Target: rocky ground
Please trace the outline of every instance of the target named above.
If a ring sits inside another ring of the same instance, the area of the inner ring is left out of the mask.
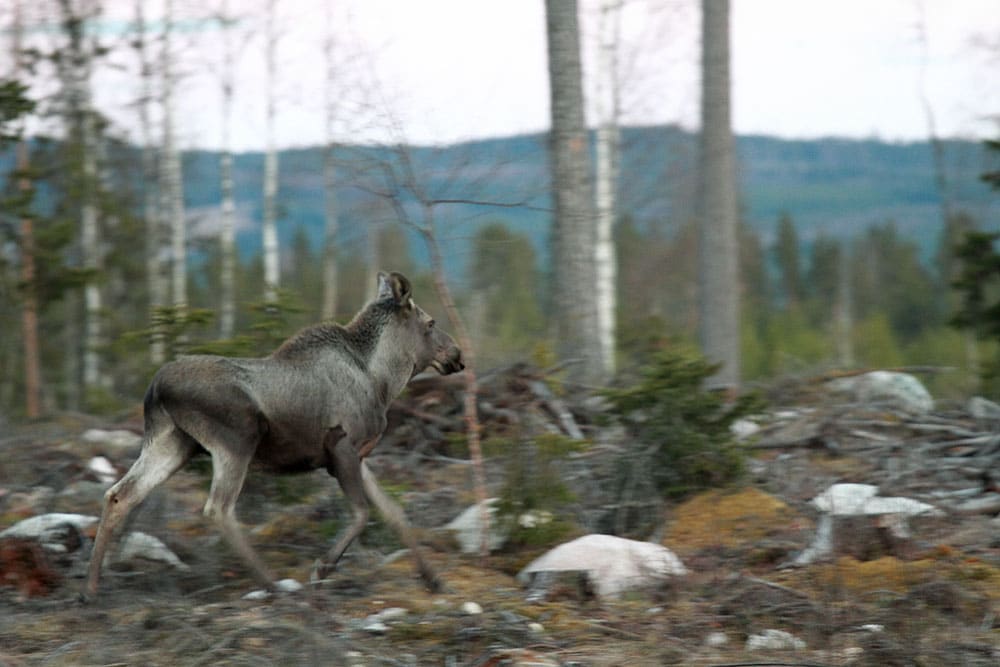
[[[459,384],[430,380],[417,384],[393,412],[389,434],[370,461],[385,487],[405,506],[447,588],[441,593],[427,593],[394,537],[375,518],[328,583],[262,599],[244,599],[256,586],[200,515],[208,484],[208,460],[195,461],[151,497],[130,527],[158,538],[179,563],[134,556],[107,568],[100,597],[84,605],[77,600],[94,525],[59,524],[40,538],[0,536],[0,665],[540,665],[1000,665],[1000,490],[996,484],[1000,456],[1000,408],[986,402],[915,407],[864,399],[811,383],[778,391],[769,413],[740,426],[753,456],[743,483],[667,505],[642,498],[632,505],[648,515],[646,538],[669,547],[689,571],[614,598],[597,596],[593,583],[573,574],[556,577],[539,593],[514,576],[550,545],[507,544],[487,557],[463,553],[444,525],[474,502],[471,471],[459,442]],[[140,420],[135,412],[110,420],[71,414],[33,424],[7,426],[0,438],[0,531],[28,518],[53,513],[98,515],[102,490],[136,458]],[[623,501],[608,494],[611,463],[631,443],[594,417],[595,401],[560,399],[533,375],[521,369],[485,379],[481,405],[488,441],[517,432],[579,431],[591,444],[566,455],[558,470],[575,495],[565,512],[572,527],[565,539],[599,531]],[[347,512],[333,481],[321,472],[293,477],[251,475],[238,510],[256,548],[279,575],[303,582]],[[866,499],[849,512],[841,496],[828,505],[813,501],[835,483],[875,484],[879,503]],[[501,493],[512,456],[487,447],[490,492]],[[932,509],[908,517],[893,498],[924,503]]]

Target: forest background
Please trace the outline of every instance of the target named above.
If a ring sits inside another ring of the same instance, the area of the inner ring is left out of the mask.
[[[28,300],[36,312],[41,410],[115,410],[135,405],[155,367],[170,355],[190,351],[264,355],[286,335],[325,316],[345,321],[373,294],[376,270],[399,270],[413,278],[420,303],[446,322],[435,288],[433,247],[426,244],[428,212],[447,278],[483,369],[526,359],[545,366],[559,362],[552,324],[552,207],[546,133],[421,146],[396,133],[386,142],[352,141],[339,124],[324,146],[281,149],[269,138],[264,152],[180,149],[172,111],[186,74],[171,69],[192,22],[189,6],[146,22],[140,1],[132,28],[114,37],[89,28],[101,20],[102,3],[58,1],[4,16],[15,66],[4,99],[15,131],[0,155],[4,200],[0,234],[0,376],[0,413],[22,417],[30,378],[24,363],[26,329],[20,326]],[[996,157],[981,141],[939,138],[929,109],[927,141],[831,138],[798,140],[746,135],[737,138],[742,376],[750,384],[787,375],[866,367],[933,367],[928,383],[939,397],[999,393],[982,379],[984,362],[996,358],[997,347],[951,325],[958,306],[956,245],[966,231],[1000,228],[996,195],[980,175],[995,169]],[[698,327],[697,134],[675,124],[619,128],[613,247],[617,265],[615,358],[620,372],[638,368],[666,341],[695,345]],[[275,1],[248,8],[223,3],[200,19],[217,23],[221,49],[232,59],[250,45],[270,54],[290,39],[274,19]],[[394,126],[391,110],[379,106],[380,91],[330,36],[322,65],[333,79],[348,70],[365,99],[348,110],[330,101],[330,119],[350,113],[360,124]],[[101,67],[130,70],[135,94],[129,109],[146,124],[142,141],[93,104],[90,81]],[[268,122],[281,113],[280,91],[266,88]],[[234,83],[223,56],[217,75],[223,92]],[[34,275],[25,280],[25,248],[34,256]],[[267,60],[271,79],[279,77],[274,60]],[[590,131],[591,153],[596,152],[597,132]]]

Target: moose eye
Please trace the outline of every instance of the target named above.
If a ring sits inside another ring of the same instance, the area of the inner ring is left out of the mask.
[[[434,319],[430,319],[427,325],[429,329],[434,327],[436,322],[435,321]]]

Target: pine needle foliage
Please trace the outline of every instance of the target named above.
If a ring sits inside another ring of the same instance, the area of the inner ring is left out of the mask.
[[[736,441],[729,428],[735,420],[763,409],[763,401],[756,393],[746,393],[729,402],[723,393],[703,390],[704,382],[715,374],[718,367],[697,354],[671,347],[658,351],[642,370],[638,382],[630,387],[606,390],[604,394],[610,404],[609,416],[624,427],[633,443],[649,452],[648,472],[656,489],[666,498],[679,498],[706,488],[725,485],[739,478],[743,472],[746,455],[745,449]]]

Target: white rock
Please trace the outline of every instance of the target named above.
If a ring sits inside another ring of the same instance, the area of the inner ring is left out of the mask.
[[[544,633],[544,626],[537,622],[531,622],[527,625],[529,632],[536,635],[540,635]]]
[[[503,530],[496,518],[496,509],[494,505],[498,502],[499,498],[489,498],[479,504],[474,505],[468,508],[444,527],[447,529],[453,531],[463,553],[478,553],[481,547],[483,529],[481,523],[481,505],[485,503],[487,512],[490,519],[490,530],[487,542],[490,552],[502,547],[509,534]]]
[[[581,571],[586,572],[597,594],[602,597],[615,597],[624,591],[658,583],[668,576],[685,575],[687,571],[680,559],[669,549],[657,544],[626,539],[609,535],[591,534],[558,546],[533,561],[518,574],[518,579],[525,583],[529,583],[534,573],[562,571]]]
[[[105,484],[109,484],[117,480],[118,476],[118,472],[107,458],[103,456],[95,456],[89,460],[87,466],[90,471],[96,474],[99,480]]]
[[[967,405],[967,409],[972,416],[978,419],[991,420],[1000,420],[1000,404],[982,397],[976,396],[969,399]]]
[[[167,563],[181,570],[190,570],[189,566],[184,563],[159,539],[151,535],[141,532],[135,531],[128,534],[124,539],[118,552],[116,560],[122,562],[135,558],[140,558]]]
[[[864,514],[873,515],[893,514],[909,516],[913,516],[925,514],[930,515],[940,515],[944,513],[932,505],[914,499],[903,497],[875,497],[870,499],[863,505]]]
[[[713,648],[718,648],[727,645],[729,641],[728,637],[724,632],[716,631],[708,634],[703,641],[704,645]]]
[[[880,633],[884,631],[884,625],[880,624],[873,624],[867,624],[861,625],[859,629],[867,632],[876,633]]]
[[[831,390],[850,394],[857,402],[876,404],[886,404],[916,414],[924,414],[934,409],[933,398],[921,382],[911,374],[887,371],[874,371],[857,376],[840,378],[829,382]]]
[[[249,592],[241,597],[242,599],[252,601],[256,601],[265,600],[269,598],[270,594],[267,590],[263,589],[260,589]]]
[[[734,421],[730,426],[730,432],[739,440],[743,440],[759,432],[761,428],[760,425],[755,422],[745,418],[741,418]]]
[[[878,487],[870,484],[838,483],[829,487],[811,501],[814,506],[821,511],[834,514],[852,515],[862,513],[861,509],[867,501],[878,494]]]
[[[117,450],[131,449],[139,446],[143,438],[139,435],[130,431],[122,429],[113,430],[97,429],[89,429],[82,434],[82,439],[88,442],[101,444]]]
[[[545,510],[531,510],[518,516],[517,523],[524,528],[533,528],[550,523],[553,519],[552,513]]]
[[[384,634],[389,630],[389,626],[384,623],[380,621],[376,621],[367,623],[361,628],[369,633],[376,634]]]
[[[380,622],[387,623],[404,617],[409,613],[406,608],[398,607],[390,607],[373,614],[369,615],[365,620],[366,623],[371,623]]]
[[[481,606],[475,602],[471,601],[465,601],[461,606],[461,611],[467,615],[479,615],[483,613],[483,610]]]
[[[69,524],[82,531],[98,521],[98,517],[94,516],[68,513],[49,513],[28,518],[17,523],[0,532],[0,537],[14,537],[39,540],[43,538],[45,533],[63,524]]]
[[[275,586],[279,592],[296,592],[302,589],[304,585],[292,578],[286,578],[276,582]]]
[[[748,636],[746,644],[746,650],[750,651],[763,650],[802,650],[806,648],[806,642],[785,631],[773,629],[767,629],[761,633]]]
[[[884,514],[901,514],[909,516],[924,514],[941,514],[942,512],[933,506],[913,499],[902,497],[877,497],[878,487],[867,484],[839,483],[831,486],[812,500],[812,504],[821,511],[837,516],[879,515]]]
[[[823,513],[819,519],[815,536],[811,544],[794,559],[792,565],[806,565],[833,553],[834,533],[834,517],[875,516],[879,525],[890,530],[895,537],[902,539],[911,537],[908,522],[909,517],[943,515],[942,511],[931,505],[914,499],[902,497],[878,497],[878,487],[868,484],[841,483],[832,485],[812,500],[812,504]]]

